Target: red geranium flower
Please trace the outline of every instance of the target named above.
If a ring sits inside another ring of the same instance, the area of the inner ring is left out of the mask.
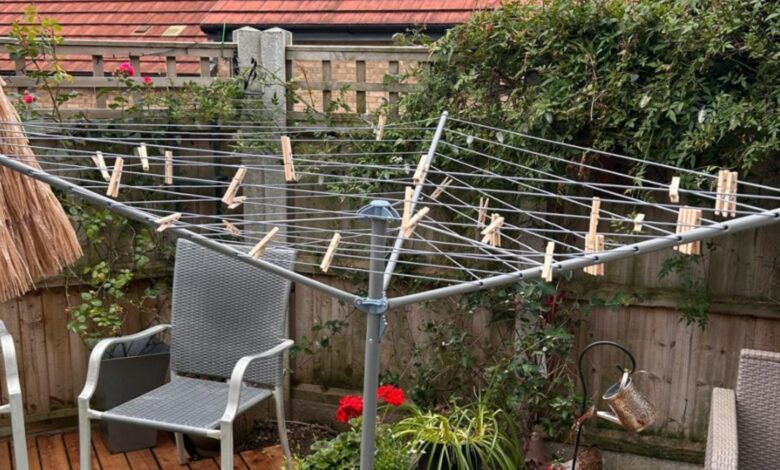
[[[341,398],[336,413],[337,420],[343,423],[347,423],[349,419],[361,416],[363,409],[363,401],[361,397],[353,395],[348,395]]]
[[[35,100],[35,96],[31,94],[28,90],[25,90],[22,97],[22,101],[26,104],[28,105],[32,104]]]
[[[135,71],[133,66],[128,62],[121,62],[115,71],[116,75],[127,77],[131,77],[135,75]]]
[[[152,77],[146,76],[144,78],[143,76],[143,81],[144,85],[151,86],[153,83]]]
[[[386,403],[396,407],[401,405],[404,403],[405,399],[403,390],[399,388],[392,385],[383,385],[378,388],[377,393],[380,400]]]

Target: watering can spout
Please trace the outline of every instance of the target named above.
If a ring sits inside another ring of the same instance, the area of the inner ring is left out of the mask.
[[[597,411],[597,417],[618,425],[622,426],[623,425],[619,418],[615,415],[614,414],[603,411]]]

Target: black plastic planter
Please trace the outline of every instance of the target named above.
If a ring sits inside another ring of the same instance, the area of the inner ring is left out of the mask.
[[[95,409],[106,410],[119,405],[163,385],[167,380],[170,356],[168,345],[157,341],[142,341],[117,346],[109,351],[101,364],[99,380],[94,399]],[[113,453],[127,452],[156,446],[158,430],[153,428],[114,422],[100,421],[100,428],[109,451]]]

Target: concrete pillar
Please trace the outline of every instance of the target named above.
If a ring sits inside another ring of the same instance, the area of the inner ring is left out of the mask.
[[[278,28],[262,31],[249,27],[243,27],[233,32],[233,40],[237,43],[238,63],[240,73],[247,74],[255,67],[256,75],[247,88],[248,110],[244,120],[263,120],[262,125],[275,125],[278,130],[276,137],[283,135],[287,119],[285,86],[286,78],[286,47],[292,43],[291,33]],[[278,157],[263,157],[262,155],[282,155],[278,142],[271,143],[254,149],[258,156],[245,157],[242,162],[249,167],[263,166],[267,169],[263,171],[249,171],[244,181],[246,185],[258,185],[259,187],[244,187],[244,193],[249,199],[262,200],[264,204],[252,203],[246,204],[244,209],[247,221],[256,221],[256,224],[248,224],[247,229],[255,232],[254,237],[261,236],[276,225],[272,222],[287,219],[286,201],[287,193],[282,164]],[[280,231],[275,239],[286,242],[286,232],[284,224],[279,224]],[[264,110],[258,113],[260,106]]]

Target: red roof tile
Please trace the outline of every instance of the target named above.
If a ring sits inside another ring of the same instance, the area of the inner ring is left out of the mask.
[[[475,10],[500,6],[501,0],[216,0],[215,4],[202,21],[203,26],[213,26],[225,23],[230,25],[283,26],[329,25],[346,26],[439,25],[448,25],[457,24],[468,20]]]

